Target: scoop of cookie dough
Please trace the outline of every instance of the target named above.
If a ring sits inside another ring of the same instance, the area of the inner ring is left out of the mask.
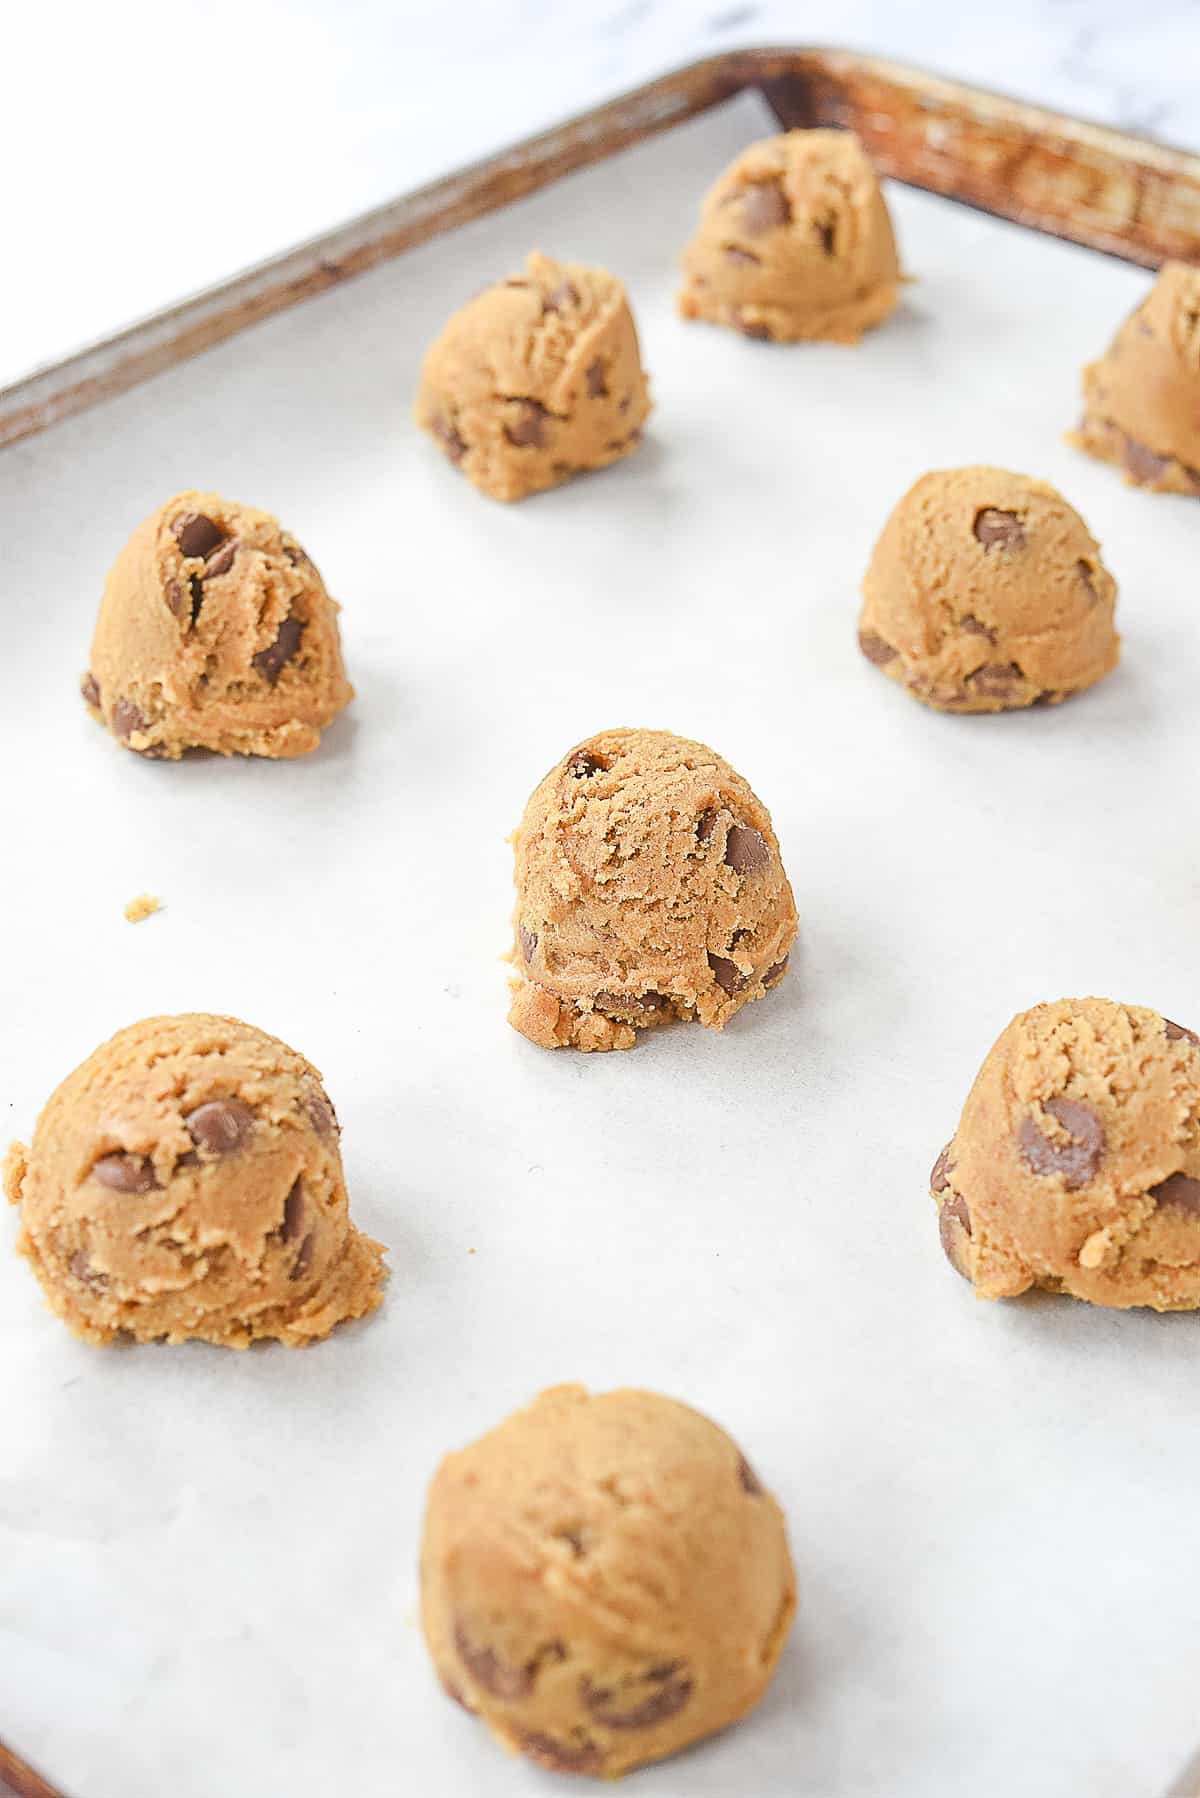
[[[516,895],[514,962],[519,971],[508,1020],[541,1047],[604,1050],[633,1047],[636,1033],[676,1016],[720,1029],[738,1009],[782,980],[797,926],[795,906],[769,815],[743,778],[709,748],[667,732],[624,729],[599,733],[571,749],[533,792],[514,838]]]
[[[1100,680],[1117,665],[1119,640],[1113,624],[1116,586],[1085,523],[1052,486],[1028,477],[988,466],[927,473],[900,499],[877,542],[865,576],[858,639],[863,654],[884,673],[930,707],[948,712],[990,712],[1056,702]]]
[[[335,604],[303,548],[269,515],[208,493],[184,492],[169,500],[139,526],[120,553],[106,580],[82,694],[89,709],[123,746],[154,759],[177,759],[190,748],[284,758],[314,750],[323,730],[354,695],[342,668]]]
[[[729,326],[748,336],[780,341],[826,339],[851,345],[894,310],[901,280],[891,222],[875,172],[856,137],[847,131],[796,130],[752,145],[729,166],[703,201],[698,229],[683,257],[685,281],[677,303],[681,316]]]
[[[362,1316],[379,1304],[384,1273],[381,1245],[358,1233],[350,1222],[335,1115],[316,1068],[282,1042],[234,1018],[189,1014],[147,1019],[121,1031],[98,1049],[56,1089],[38,1119],[30,1149],[14,1143],[4,1166],[4,1192],[21,1210],[18,1250],[27,1257],[52,1309],[85,1340],[107,1344],[121,1331],[141,1340],[194,1338],[238,1349],[263,1336],[297,1346],[325,1336],[341,1321]]]
[[[944,1249],[952,1264],[984,1298],[1010,1297],[1035,1286],[1110,1307],[1148,1306],[1161,1311],[1200,1307],[1200,1036],[1151,1010],[1093,998],[1040,1005],[1014,1018],[988,1054],[968,1096],[956,1133],[936,1161],[930,1180]]]
[[[682,1404],[654,1394],[627,1390],[593,1396],[577,1385],[553,1388],[475,1443],[441,1462],[429,1493],[421,1555],[422,1622],[433,1663],[448,1693],[482,1719],[501,1744],[554,1770],[612,1777],[665,1756],[738,1720],[760,1700],[769,1682],[795,1610],[795,1584],[782,1513],[731,1439],[711,1421]]]
[[[1200,496],[1200,268],[1178,262],[1167,262],[1145,300],[1121,326],[1103,358],[1083,369],[1084,413],[1079,429],[1069,439],[1088,453],[1121,466],[1128,483],[1158,491]]]
[[[603,467],[629,454],[638,445],[650,405],[634,322],[621,283],[603,269],[553,261],[536,253],[528,258],[525,273],[486,289],[453,315],[424,358],[415,410],[416,421],[480,491],[508,502],[559,484],[577,472]]]

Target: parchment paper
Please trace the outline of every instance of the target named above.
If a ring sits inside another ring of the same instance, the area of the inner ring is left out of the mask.
[[[734,1432],[787,1508],[803,1592],[799,1621],[768,1700],[743,1728],[635,1780],[644,1798],[1127,1798],[1161,1791],[1198,1736],[1199,1318],[1108,1314],[1056,1299],[980,1305],[941,1257],[925,1181],[984,1052],[1014,1011],[1043,998],[1101,992],[1196,1023],[1197,507],[1139,495],[1059,441],[1076,412],[1077,372],[1145,288],[1145,275],[922,196],[891,191],[906,267],[917,277],[897,318],[856,350],[762,346],[673,317],[674,259],[708,180],[770,121],[747,99],[400,260],[0,457],[5,833],[2,1123],[25,1138],[52,1087],[112,1030],[154,1011],[226,1009],[283,1036],[317,1061],[337,1105],[356,1220],[392,1247],[384,1311],[310,1352],[83,1347],[50,1316],[0,1224],[0,1731],[77,1798],[448,1798],[548,1793],[550,1777],[507,1758],[435,1688],[416,1625],[415,1557],[425,1484],[437,1460],[553,1381],[642,1384],[688,1399]],[[584,732],[621,723],[671,727],[719,747],[771,806],[803,921],[794,978],[718,1036],[682,1027],[608,1058],[541,1053],[505,1025],[511,829],[542,772]],[[356,704],[309,761],[146,764],[111,747],[75,698],[105,568],[142,515],[189,484],[273,509],[310,549],[340,599]],[[859,576],[889,507],[920,471],[978,460],[1029,470],[1058,483],[1091,523],[1121,584],[1122,668],[1088,697],[1029,715],[953,719],[923,711],[864,663],[853,642]],[[479,499],[408,423],[419,356],[447,312],[534,247],[608,264],[629,282],[658,404],[645,450],[610,472],[509,510]],[[167,909],[134,929],[121,907],[147,887]]]

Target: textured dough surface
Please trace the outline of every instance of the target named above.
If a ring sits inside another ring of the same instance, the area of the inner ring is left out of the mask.
[[[899,500],[875,547],[863,583],[858,642],[865,657],[931,708],[955,712],[990,712],[1053,702],[1095,683],[1117,665],[1120,642],[1113,626],[1116,586],[1086,525],[1056,490],[1044,482],[996,468],[972,467],[927,473]]]
[[[603,269],[555,261],[536,253],[529,255],[525,272],[484,290],[452,316],[424,358],[415,410],[416,421],[479,490],[498,500],[512,501],[558,484],[578,472],[607,466],[637,448],[650,405],[634,321],[621,283]]]
[[[848,132],[822,129],[794,131],[753,144],[728,167],[703,200],[698,228],[682,259],[685,279],[677,305],[682,316],[729,326],[745,335],[778,341],[825,339],[851,345],[894,310],[902,281],[890,217],[874,170],[855,135]]]
[[[508,1021],[540,1046],[601,1050],[631,1048],[637,1031],[676,1017],[720,1029],[736,1011],[782,980],[797,926],[796,910],[769,814],[743,778],[712,749],[668,732],[621,729],[593,735],[569,751],[533,792],[513,839],[516,892],[513,961],[519,971]]]
[[[1121,326],[1104,356],[1083,370],[1084,414],[1079,429],[1069,440],[1092,455],[1116,464],[1123,470],[1127,483],[1157,491],[1200,496],[1200,268],[1170,261],[1163,266],[1148,296]]]
[[[577,1385],[553,1388],[469,1447],[444,1459],[429,1492],[421,1554],[422,1622],[434,1666],[450,1696],[478,1715],[501,1744],[554,1770],[612,1777],[669,1754],[742,1718],[764,1695],[795,1610],[795,1584],[782,1513],[730,1438],[699,1412],[652,1393],[624,1390],[593,1396]]]
[[[81,1337],[103,1345],[123,1331],[140,1340],[196,1338],[239,1349],[260,1336],[299,1346],[326,1335],[339,1321],[364,1315],[380,1303],[383,1248],[355,1230],[349,1219],[335,1114],[314,1067],[282,1042],[234,1018],[187,1014],[142,1020],[101,1046],[57,1088],[39,1116],[30,1149],[14,1143],[4,1166],[5,1192],[22,1213],[17,1248],[29,1261],[53,1310]]]
[[[1109,1307],[1147,1306],[1162,1311],[1200,1307],[1200,1037],[1151,1010],[1092,998],[1042,1004],[1014,1018],[982,1063],[953,1138],[936,1162],[931,1179],[944,1251],[983,1298],[1009,1297],[1036,1286]]]
[[[354,695],[343,670],[336,617],[338,609],[304,550],[270,515],[205,492],[183,492],[170,499],[137,528],[118,556],[106,581],[82,692],[89,709],[122,746],[154,759],[177,759],[189,748],[285,759],[316,748],[322,731]]]

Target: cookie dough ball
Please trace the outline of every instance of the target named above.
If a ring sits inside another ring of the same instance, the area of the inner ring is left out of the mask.
[[[38,1119],[30,1149],[14,1143],[4,1166],[4,1189],[22,1213],[17,1248],[29,1261],[51,1307],[79,1336],[103,1345],[123,1331],[139,1340],[195,1338],[238,1349],[263,1336],[295,1346],[326,1336],[338,1322],[368,1313],[380,1302],[383,1248],[355,1230],[349,1219],[335,1114],[314,1067],[285,1044],[234,1018],[191,1014],[139,1021],[100,1047],[56,1089]]]
[[[925,474],[903,497],[890,516],[875,547],[864,581],[858,640],[863,654],[889,677],[932,708],[952,712],[992,712],[1055,702],[1098,681],[1117,665],[1119,640],[1113,624],[1116,586],[1085,523],[1052,486],[1028,477],[987,466]]]
[[[612,730],[587,739],[569,752],[534,790],[514,838],[516,897],[513,960],[519,971],[508,1021],[540,1046],[603,1050],[631,1048],[636,1033],[675,1016],[720,1029],[737,1010],[782,980],[797,926],[795,907],[769,814],[742,777],[712,749],[664,731]]]
[[[82,691],[88,708],[122,746],[154,759],[176,759],[191,748],[280,758],[297,756],[316,748],[322,731],[354,695],[342,668],[335,604],[305,551],[270,515],[208,493],[184,492],[169,500],[139,526],[120,553],[107,578]]]
[[[441,1462],[429,1493],[421,1555],[422,1625],[436,1670],[449,1694],[481,1718],[501,1744],[554,1770],[612,1777],[670,1754],[742,1718],[763,1697],[795,1610],[795,1584],[782,1513],[728,1435],[697,1411],[652,1393],[624,1390],[593,1396],[577,1385],[550,1389],[480,1440]]]
[[[1084,369],[1084,417],[1071,441],[1088,453],[1121,466],[1128,483],[1158,491],[1200,496],[1200,268],[1177,262],[1166,262],[1147,298],[1122,325],[1104,357]]]
[[[1149,1009],[1091,998],[1043,1004],[1014,1018],[988,1055],[967,1098],[957,1131],[936,1162],[930,1179],[946,1256],[984,1298],[1010,1297],[1034,1286],[1116,1308],[1148,1306],[1161,1311],[1200,1307],[1200,1037]]]
[[[650,405],[634,322],[621,283],[603,269],[553,261],[536,253],[528,258],[525,273],[486,289],[453,315],[423,360],[415,419],[480,491],[508,502],[559,484],[576,473],[605,466],[629,454],[638,445]]]
[[[796,130],[752,145],[727,169],[703,201],[698,229],[683,258],[685,282],[677,303],[682,316],[729,326],[748,336],[782,342],[821,338],[850,345],[893,312],[902,280],[890,218],[875,172],[856,137],[847,131]]]

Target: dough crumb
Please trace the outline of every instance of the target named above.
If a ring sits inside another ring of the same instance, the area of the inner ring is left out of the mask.
[[[145,919],[163,909],[162,903],[157,896],[147,893],[143,893],[136,896],[127,903],[124,909],[124,917],[129,922],[136,923]]]

